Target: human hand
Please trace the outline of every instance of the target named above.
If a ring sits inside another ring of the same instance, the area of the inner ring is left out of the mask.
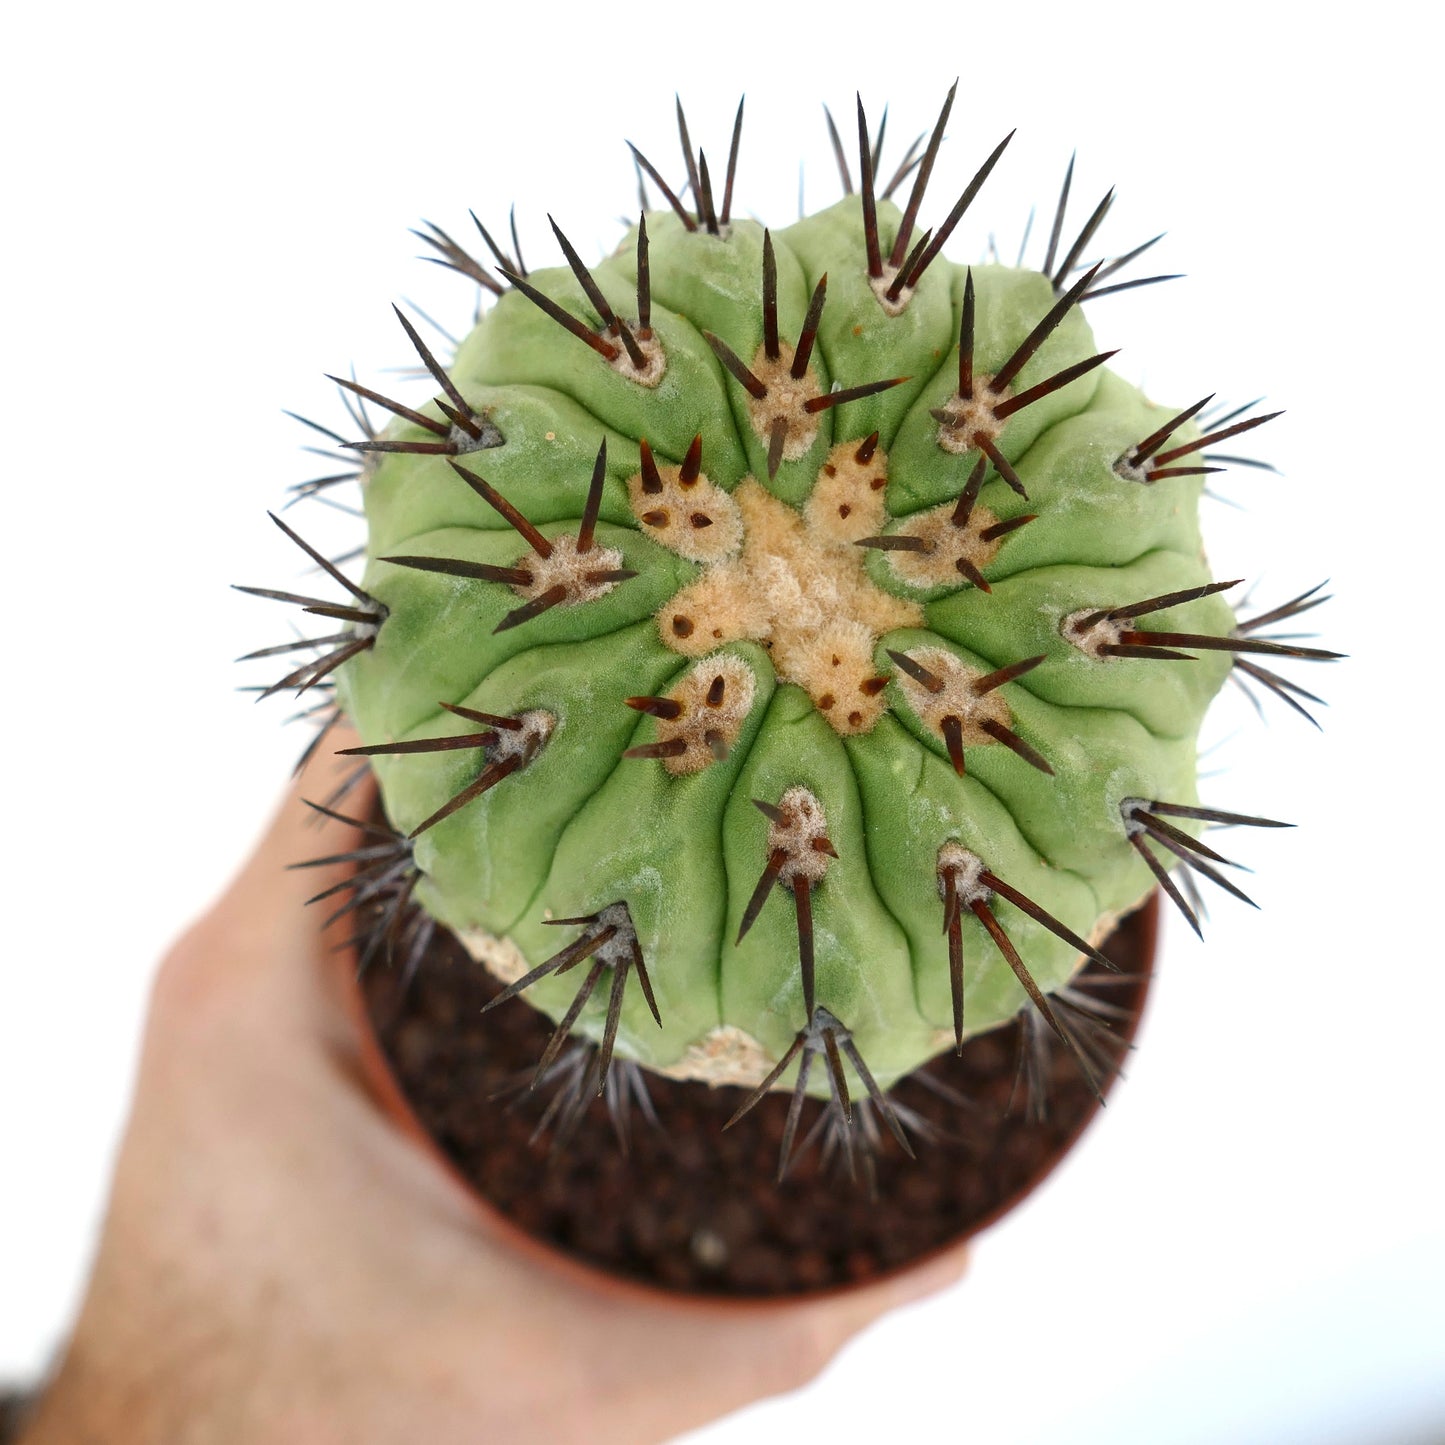
[[[64,1364],[24,1439],[27,1445],[267,1445],[379,1445],[489,1441],[637,1445],[666,1438],[812,1378],[851,1336],[888,1310],[950,1284],[964,1269],[961,1248],[896,1279],[820,1301],[704,1312],[683,1302],[618,1296],[508,1250],[458,1184],[383,1115],[359,1079],[357,1033],[338,997],[337,943],[304,899],[344,878],[344,867],[287,872],[285,864],[357,847],[359,831],[317,818],[300,800],[329,792],[335,763],[320,759],[287,797],[265,837],[226,894],[170,951],[156,980],[133,1104],[91,1284]]]

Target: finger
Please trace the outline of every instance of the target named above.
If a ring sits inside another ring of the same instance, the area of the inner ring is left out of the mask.
[[[865,1288],[852,1288],[814,1302],[788,1302],[706,1316],[702,1347],[694,1330],[674,1317],[666,1321],[666,1333],[648,1353],[656,1370],[672,1382],[667,1391],[650,1391],[660,1400],[657,1436],[670,1435],[757,1400],[800,1388],[819,1374],[857,1333],[889,1312],[942,1290],[960,1279],[966,1264],[966,1246],[958,1245],[913,1268]],[[636,1337],[614,1307],[611,1313],[614,1340],[624,1343]],[[660,1323],[655,1306],[647,1306],[653,1328]]]
[[[287,788],[267,828],[226,890],[171,950],[158,973],[154,999],[163,1016],[192,1023],[215,1012],[239,1027],[243,1016],[269,1020],[266,1027],[332,1040],[354,1036],[355,1024],[345,980],[355,969],[355,952],[346,943],[355,930],[355,917],[343,917],[327,928],[327,919],[348,900],[346,888],[308,906],[308,899],[344,884],[356,866],[344,858],[370,837],[361,827],[321,815],[305,800],[330,800],[354,767],[354,760],[336,758],[335,750],[355,744],[354,736],[338,728],[329,733],[307,766]],[[374,805],[374,785],[368,776],[334,810],[354,819],[367,819]],[[337,859],[314,867],[296,865],[320,858]]]
[[[878,1319],[896,1309],[932,1296],[957,1283],[965,1272],[968,1261],[968,1245],[960,1244],[947,1249],[917,1265],[865,1288],[853,1290],[802,1308],[808,1318],[803,1322],[819,1345],[823,1357],[818,1364],[819,1369],[855,1335]]]

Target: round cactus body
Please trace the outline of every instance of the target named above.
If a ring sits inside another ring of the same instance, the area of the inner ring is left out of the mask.
[[[610,258],[588,269],[560,234],[568,265],[525,273],[509,259],[503,287],[440,231],[442,257],[501,293],[444,369],[407,326],[439,389],[433,401],[406,407],[350,385],[397,415],[388,432],[363,443],[367,568],[323,663],[284,679],[305,687],[328,675],[378,777],[388,819],[408,842],[415,896],[519,995],[560,1022],[549,1058],[572,1036],[601,1042],[599,1087],[613,1056],[682,1078],[882,1100],[891,1084],[940,1051],[1031,1008],[1072,1047],[1067,1023],[1048,1001],[1160,879],[1194,918],[1167,870],[1180,860],[1222,882],[1199,835],[1207,822],[1267,822],[1201,808],[1195,789],[1197,734],[1206,709],[1243,650],[1307,652],[1249,640],[1208,569],[1197,519],[1208,437],[1194,413],[1156,405],[1105,365],[1081,308],[1113,269],[1077,264],[1098,220],[1045,270],[946,261],[938,249],[958,218],[920,237],[913,214],[876,195],[865,152],[863,192],[779,232],[717,212],[703,173],[695,214],[678,203],[647,213]]]

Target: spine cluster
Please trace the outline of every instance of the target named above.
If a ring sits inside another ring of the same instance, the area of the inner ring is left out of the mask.
[[[298,499],[360,485],[372,531],[363,586],[277,518],[277,526],[346,593],[340,602],[271,589],[243,588],[325,620],[331,630],[250,654],[288,657],[286,673],[262,690],[313,697],[324,729],[345,711],[366,741],[350,751],[378,772],[392,826],[371,825],[344,908],[387,907],[387,944],[413,963],[435,916],[464,934],[508,933],[526,958],[559,923],[580,932],[538,964],[514,968],[496,1004],[526,993],[557,1019],[538,1078],[577,1036],[596,1042],[588,1088],[605,1091],[614,1054],[660,1068],[737,1038],[738,1118],[792,1074],[784,1168],[807,1094],[818,1090],[846,1124],[859,1094],[912,1152],[885,1087],[948,1042],[1029,1009],[1093,1078],[1060,993],[1082,959],[1112,967],[1097,945],[1108,921],[1157,881],[1197,930],[1196,877],[1244,897],[1202,829],[1281,823],[1201,805],[1194,796],[1193,732],[1220,682],[1262,687],[1300,712],[1315,698],[1273,668],[1337,655],[1265,633],[1319,604],[1318,589],[1242,621],[1223,602],[1235,582],[1201,576],[1193,509],[1205,477],[1230,460],[1208,450],[1271,419],[1197,404],[1165,416],[1109,371],[1080,314],[1087,300],[1170,277],[1115,278],[1152,244],[1089,263],[1112,191],[1064,245],[1070,167],[1041,270],[942,262],[940,253],[1010,142],[999,142],[932,230],[917,229],[954,96],[881,187],[880,149],[858,104],[859,193],[829,116],[847,200],[781,234],[731,217],[742,107],[720,195],[682,126],[688,185],[675,190],[635,151],[662,198],[614,259],[590,269],[554,222],[566,267],[533,273],[477,223],[491,266],[434,225],[418,233],[438,259],[497,300],[446,367],[398,310],[407,338],[438,391],[421,410],[339,377],[360,440],[308,423],[361,460],[297,489]],[[384,432],[370,424],[369,404],[392,414]],[[888,197],[912,179],[901,214]]]

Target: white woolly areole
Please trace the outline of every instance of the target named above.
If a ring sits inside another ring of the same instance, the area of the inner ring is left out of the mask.
[[[749,393],[746,398],[749,415],[755,434],[765,444],[770,443],[773,424],[781,419],[787,427],[781,456],[786,460],[798,460],[807,453],[817,435],[820,423],[819,414],[804,411],[804,404],[820,396],[817,380],[810,366],[801,378],[793,378],[790,370],[795,352],[789,343],[780,341],[778,359],[768,359],[765,348],[760,347],[749,368],[766,389],[766,395],[757,399]]]
[[[827,841],[826,818],[821,802],[806,788],[796,784],[784,792],[777,805],[782,821],[771,821],[767,843],[769,854],[781,850],[788,856],[777,876],[781,882],[791,888],[795,879],[802,878],[815,885],[823,880],[830,860],[828,853],[819,849],[815,844]]]
[[[517,729],[497,728],[498,741],[489,748],[488,761],[494,764],[520,755],[523,763],[529,762],[550,738],[555,726],[555,716],[543,710],[528,710],[517,717],[522,726]]]
[[[628,478],[629,502],[646,536],[688,560],[701,563],[718,562],[735,554],[742,543],[743,529],[738,507],[730,496],[701,473],[692,482],[683,482],[679,466],[661,465],[657,468],[661,491],[648,491],[641,471]]]
[[[1131,837],[1146,830],[1145,826],[1136,815],[1142,810],[1147,810],[1150,805],[1148,800],[1136,797],[1127,797],[1120,801],[1120,812],[1126,835]]]
[[[626,903],[618,902],[605,907],[597,913],[595,922],[580,926],[588,937],[610,927],[616,930],[615,935],[595,950],[592,956],[593,962],[618,967],[631,961],[637,938]]]
[[[1142,485],[1151,485],[1148,473],[1150,463],[1135,464],[1126,452],[1115,461],[1113,468],[1114,473],[1123,480]]]
[[[516,594],[530,601],[560,585],[566,589],[566,604],[591,601],[606,595],[618,585],[616,581],[589,581],[589,574],[620,570],[623,566],[623,555],[618,549],[594,544],[585,552],[579,551],[577,537],[562,535],[551,540],[551,552],[547,558],[531,550],[513,564],[531,574],[531,583],[514,587]]]
[[[896,550],[885,553],[889,570],[902,582],[921,589],[963,586],[964,577],[956,565],[961,557],[981,571],[994,561],[1002,544],[1002,538],[984,539],[980,533],[998,523],[998,517],[986,507],[975,504],[964,527],[960,528],[952,521],[956,503],[949,502],[907,518],[891,535],[916,537],[928,546],[927,552]]]
[[[977,902],[989,902],[994,892],[980,881],[986,866],[979,857],[952,839],[940,848],[938,856],[938,890],[941,897],[946,895],[946,877],[952,877],[957,898],[967,908]]]
[[[608,364],[622,376],[648,389],[653,389],[659,384],[666,372],[666,357],[661,342],[650,328],[644,332],[634,325],[630,327],[635,341],[644,358],[644,366],[640,369],[635,366],[629,352],[620,340],[620,333],[606,332],[606,339],[618,348],[617,353]]]
[[[988,388],[992,378],[986,375],[974,375],[972,397],[964,398],[956,393],[941,409],[948,419],[940,421],[936,440],[939,447],[953,454],[961,454],[978,449],[984,441],[995,442],[1003,430],[1007,420],[998,418],[994,410],[1012,395],[1007,386],[996,393]]]
[[[869,277],[869,284],[884,312],[891,317],[901,315],[906,308],[913,293],[913,287],[902,286],[895,299],[887,294],[901,267],[895,267],[886,260],[882,264],[882,274],[877,277]]]
[[[1126,620],[1113,621],[1099,615],[1100,608],[1083,608],[1075,611],[1064,617],[1060,625],[1060,631],[1065,640],[1095,660],[1110,661],[1115,660],[1101,649],[1106,646],[1118,645],[1122,634],[1132,623]]]
[[[504,445],[504,439],[501,433],[485,414],[474,418],[481,432],[480,437],[476,437],[453,422],[447,437],[448,442],[457,448],[457,455],[467,455]],[[367,453],[368,457],[379,456],[379,453]]]
[[[780,680],[803,686],[832,727],[842,735],[869,731],[887,707],[881,692],[887,680],[876,674],[872,654],[877,639],[890,630],[923,625],[923,611],[917,603],[883,591],[866,575],[863,550],[837,531],[812,527],[811,514],[801,515],[747,477],[732,494],[743,524],[742,555],[713,566],[677,593],[657,614],[661,639],[674,650],[690,656],[706,655],[720,642],[747,639],[771,644],[773,666]],[[855,461],[829,461],[841,483],[832,495],[835,514],[849,496],[869,517],[868,531],[877,530],[874,480],[887,475]]]
[[[657,720],[658,742],[682,739],[687,745],[686,752],[662,759],[666,768],[674,777],[697,773],[718,759],[719,751],[724,758],[736,743],[756,695],[756,680],[752,669],[741,658],[725,655],[709,659],[690,670],[668,697],[683,707],[679,718]]]
[[[822,542],[842,546],[852,545],[879,532],[888,520],[884,495],[888,481],[886,453],[875,444],[870,448],[855,441],[845,441],[834,446],[821,468],[803,509],[803,515],[811,534]]]
[[[1012,713],[996,690],[978,696],[973,687],[985,674],[965,664],[944,648],[921,647],[910,650],[906,655],[942,681],[943,687],[935,692],[900,669],[894,677],[914,713],[932,730],[941,732],[943,720],[950,716],[959,720],[963,745],[967,747],[995,741],[979,724],[986,719],[1008,726]]]

